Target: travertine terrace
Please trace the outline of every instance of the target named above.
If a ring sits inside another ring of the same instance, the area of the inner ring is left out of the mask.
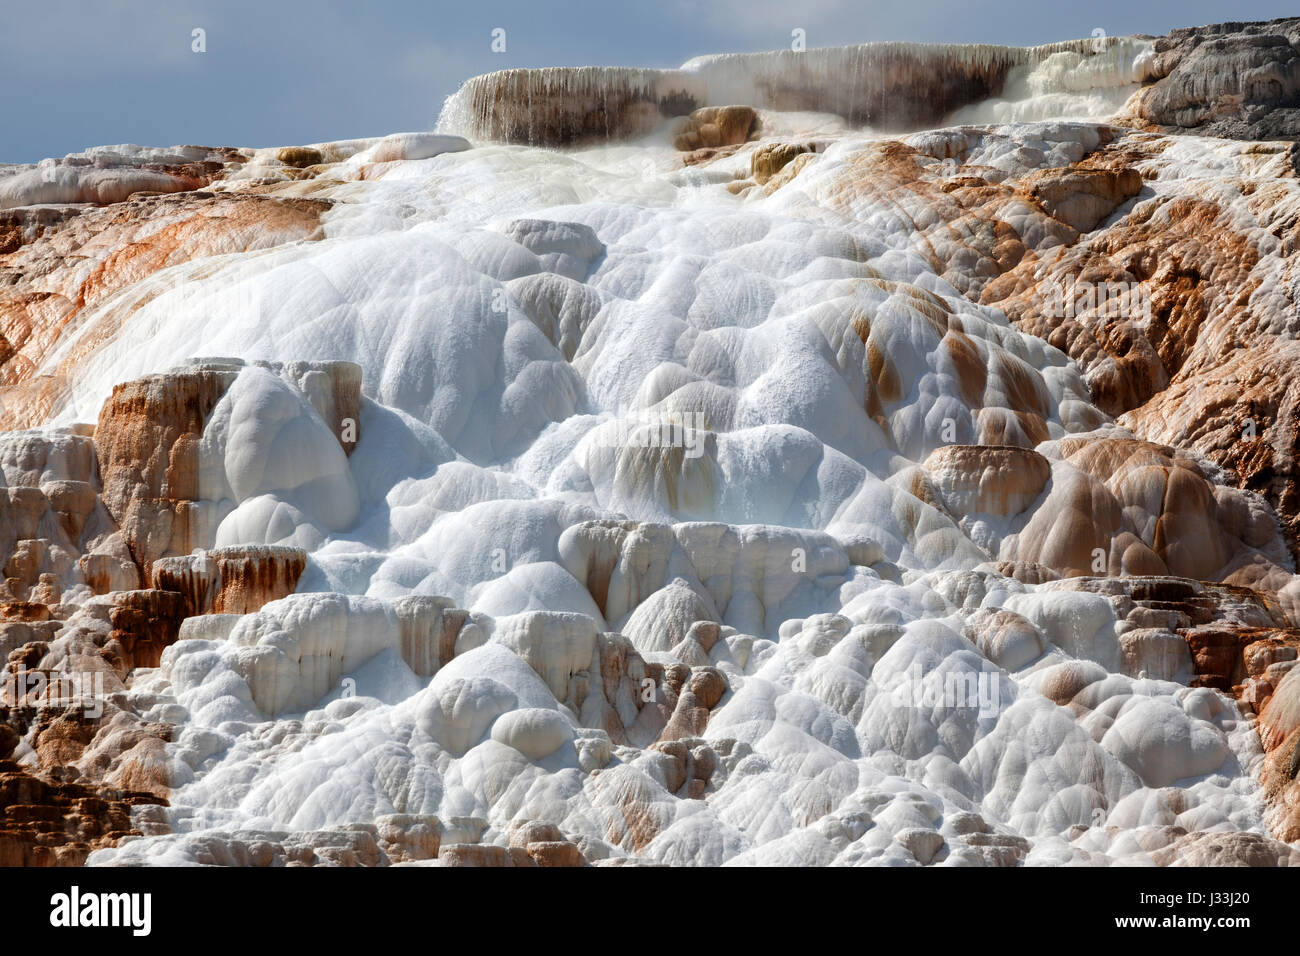
[[[476,866],[850,864],[925,866],[1300,863],[1300,464],[1300,270],[1300,19],[1018,48],[893,44],[697,58],[676,70],[516,70],[472,79],[448,101],[435,131],[277,148],[108,146],[0,173],[0,863]]]

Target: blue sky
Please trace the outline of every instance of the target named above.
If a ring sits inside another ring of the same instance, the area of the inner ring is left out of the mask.
[[[854,0],[654,0],[650,3],[538,2],[375,0],[359,2],[272,3],[260,0],[0,0],[0,162],[31,162],[101,144],[287,145],[431,127],[443,100],[468,76],[501,68],[555,65],[637,65],[671,67],[701,53],[773,49],[788,46],[792,28],[805,29],[809,46],[892,40],[1033,44],[1090,35],[1098,26],[1110,35],[1166,32],[1172,27],[1294,15],[1294,2],[1283,0],[1119,0],[1066,4],[1048,0]],[[506,53],[491,51],[491,30],[506,29]],[[206,53],[191,52],[193,29],[206,31]]]

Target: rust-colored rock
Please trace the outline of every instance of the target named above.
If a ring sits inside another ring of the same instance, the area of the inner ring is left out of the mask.
[[[1120,205],[1140,192],[1143,184],[1142,176],[1132,168],[1108,169],[1068,168],[1043,170],[1026,178],[1025,187],[1050,215],[1082,233],[1092,231]]]
[[[179,593],[182,597],[185,617],[203,614],[244,614],[258,610],[265,604],[293,593],[306,566],[307,554],[301,549],[283,546],[251,545],[158,559],[153,563],[150,576],[158,588]]]
[[[0,866],[80,866],[92,850],[114,845],[124,836],[141,834],[131,824],[131,807],[144,804],[166,805],[166,801],[152,794],[69,782],[48,782],[33,776],[9,760],[0,758]]]
[[[529,867],[538,865],[525,848],[513,847],[504,847],[487,844],[452,844],[441,848],[438,859],[443,866],[466,867]]]
[[[169,553],[188,553],[191,549],[188,505],[198,498],[198,442],[207,418],[238,372],[224,368],[199,368],[148,377],[117,386],[101,411],[95,435],[105,506],[120,526],[126,546],[146,580],[155,559]]]
[[[679,151],[688,152],[701,149],[714,149],[742,144],[756,136],[758,129],[758,117],[755,110],[747,106],[722,106],[697,109],[688,116],[674,141],[674,145]]]
[[[971,513],[983,513],[1002,516],[1014,515],[1023,511],[1041,494],[1050,476],[1050,465],[1043,456],[1030,449],[997,446],[950,445],[934,450],[923,466],[933,479],[939,497],[950,512],[959,517]]]
[[[760,146],[755,150],[751,158],[751,176],[756,183],[764,185],[786,166],[802,154],[815,152],[816,148],[814,143],[768,143]]]
[[[110,617],[113,629],[103,651],[104,657],[112,663],[121,674],[126,674],[137,667],[157,667],[163,650],[177,639],[181,621],[186,617],[184,599],[179,592],[165,590],[148,589],[112,593],[113,606]]]
[[[667,689],[677,697],[667,724],[660,737],[660,741],[673,741],[682,738],[694,738],[702,736],[707,726],[710,712],[716,706],[728,689],[726,678],[719,670],[710,666],[688,668],[679,664],[666,669],[664,680]]]

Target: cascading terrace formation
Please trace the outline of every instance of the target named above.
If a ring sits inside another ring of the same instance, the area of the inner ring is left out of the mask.
[[[110,146],[0,173],[0,864],[980,865],[1300,863],[1300,465],[1300,18],[1027,47],[892,44],[700,57],[676,69],[516,69],[470,79],[446,102],[435,131],[276,148]]]

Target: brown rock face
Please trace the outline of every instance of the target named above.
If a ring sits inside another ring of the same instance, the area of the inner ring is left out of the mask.
[[[1300,758],[1300,688],[1293,660],[1270,666],[1265,679],[1276,685],[1275,690],[1265,702],[1260,715],[1260,738],[1268,754],[1260,777],[1273,811],[1273,826],[1280,838],[1292,841],[1300,838]]]
[[[1269,752],[1260,773],[1260,780],[1270,807],[1269,822],[1272,829],[1279,839],[1292,843],[1300,839],[1300,781],[1296,778],[1300,770],[1300,732],[1295,732],[1280,745]]]
[[[9,654],[7,671],[0,680],[0,767],[22,739],[36,762],[21,772],[31,780],[9,781],[25,788],[23,800],[42,807],[36,814],[17,817],[13,828],[0,819],[0,830],[15,830],[0,839],[11,847],[15,838],[28,863],[80,863],[91,848],[111,845],[131,827],[126,814],[132,804],[164,803],[171,786],[165,747],[172,735],[172,724],[144,721],[121,696],[137,666],[156,666],[162,650],[176,638],[181,597],[173,592],[139,591],[114,593],[111,603],[99,603],[86,613],[78,613],[57,632],[19,634],[27,640]],[[35,844],[27,823],[40,821]],[[13,625],[35,629],[44,624]]]
[[[285,165],[300,169],[319,164],[323,162],[324,158],[320,150],[309,147],[285,147],[278,151],[277,158]]]
[[[798,156],[807,153],[815,152],[815,145],[811,143],[771,143],[757,147],[751,159],[751,178],[760,185],[764,185]]]
[[[558,827],[538,822],[529,822],[515,828],[510,835],[509,850],[523,849],[538,867],[580,867],[586,865],[586,860],[578,846],[566,839]]]
[[[742,144],[757,136],[759,126],[757,113],[749,106],[727,106],[723,107],[708,107],[696,110],[689,115],[674,141],[675,148],[685,152],[702,149],[714,149]]]
[[[93,849],[115,845],[124,836],[141,834],[131,823],[131,807],[148,804],[166,805],[165,801],[153,794],[70,782],[58,783],[41,780],[24,771],[13,761],[0,758],[0,866],[80,866]]]
[[[1196,669],[1198,685],[1216,688],[1234,694],[1245,711],[1259,713],[1266,708],[1287,669],[1270,669],[1272,665],[1294,661],[1300,648],[1300,631],[1292,628],[1270,628],[1248,627],[1228,622],[1214,622],[1188,628],[1180,632],[1188,642]],[[1268,745],[1270,734],[1266,732],[1260,735]]]
[[[712,665],[690,668],[678,664],[665,669],[664,682],[667,698],[673,704],[671,713],[659,741],[676,741],[683,738],[699,738],[707,727],[710,713],[728,689],[726,677]]]
[[[171,786],[167,751],[172,725],[145,721],[117,695],[130,685],[135,669],[158,667],[163,651],[177,639],[181,622],[192,613],[246,613],[293,592],[307,562],[304,551],[280,547],[231,548],[205,554],[167,554],[190,549],[188,514],[198,496],[197,449],[205,421],[240,366],[216,362],[124,384],[106,401],[94,439],[88,426],[0,436],[0,559],[5,579],[0,589],[0,646],[8,669],[0,695],[0,762],[24,739],[30,744],[37,768],[0,785],[26,788],[0,820],[0,855],[23,865],[80,864],[94,847],[110,845],[130,831],[130,805],[164,802]],[[359,369],[351,362],[277,364],[272,371],[293,382],[337,429],[342,445],[355,441],[360,405]],[[334,847],[322,836],[324,849],[309,858],[371,865],[383,855],[353,841]],[[418,822],[411,825],[412,843],[394,830],[390,849],[404,859],[429,859],[437,853]],[[85,590],[73,591],[74,604],[62,603],[65,582],[109,597],[84,605]],[[443,629],[425,640],[436,656],[448,643]],[[164,586],[140,589],[140,582],[154,577]],[[151,824],[150,833],[166,832],[161,819]],[[446,656],[454,654],[455,627]]]
[[[1139,173],[1132,168],[1110,169],[1073,169],[1068,168],[1045,170],[1028,177],[1026,184],[1030,193],[1052,217],[1071,226],[1082,233],[1091,231],[1120,205],[1140,192],[1143,182]]]
[[[1132,676],[1142,670],[1157,678],[1186,680],[1190,686],[1212,687],[1234,697],[1244,714],[1260,714],[1260,736],[1266,750],[1276,749],[1300,722],[1300,708],[1290,701],[1300,701],[1300,681],[1288,689],[1284,681],[1300,656],[1300,629],[1294,628],[1271,594],[1229,584],[1217,584],[1170,576],[1094,578],[1074,577],[1044,585],[1050,589],[1082,590],[1107,595],[1121,623],[1120,643],[1133,665],[1124,668]],[[1186,655],[1177,650],[1174,657],[1152,655],[1142,644],[1167,642],[1165,649],[1174,653],[1174,638],[1186,644]],[[1191,666],[1191,676],[1177,676],[1180,660]],[[1162,665],[1170,668],[1167,673],[1157,673]]]
[[[951,445],[939,448],[930,454],[923,466],[933,479],[938,496],[954,514],[981,513],[1004,516],[1019,514],[1042,493],[1050,476],[1050,464],[1041,454],[1026,448],[980,445]]]
[[[1300,350],[1294,342],[1275,340],[1266,345],[1234,353],[1219,368],[1190,370],[1144,405],[1124,415],[1123,423],[1160,441],[1190,444],[1232,474],[1241,487],[1254,491],[1274,505],[1293,555],[1300,554],[1300,469],[1297,464],[1300,447],[1300,375],[1296,371]]]
[[[307,555],[302,549],[279,546],[250,545],[158,559],[153,563],[150,576],[158,587],[181,595],[185,617],[203,614],[244,614],[258,610],[265,604],[293,593],[306,566]]]
[[[442,847],[438,857],[441,865],[451,867],[534,867],[539,865],[526,847],[505,847],[488,844],[453,844]]]
[[[238,373],[228,369],[199,369],[152,376],[117,386],[101,411],[95,436],[105,505],[121,528],[126,548],[147,579],[154,561],[165,554],[188,554],[192,549],[189,509],[198,497],[198,444],[206,419]]]
[[[1249,152],[1250,179],[1224,175],[1222,192],[1143,199],[1113,225],[1079,236],[1077,230],[1097,225],[1078,211],[1099,201],[1095,213],[1108,215],[1107,206],[1133,194],[1136,174],[1149,181],[1180,175],[1165,153],[1169,141],[1137,133],[1112,138],[1071,168],[1029,174],[1019,188],[1071,231],[1049,246],[1026,244],[1024,226],[1011,231],[1003,211],[1013,180],[976,187],[958,175],[947,195],[1004,238],[986,249],[965,240],[955,249],[966,256],[977,250],[991,279],[968,284],[967,294],[1004,310],[1016,325],[1068,353],[1084,371],[1095,404],[1145,440],[1205,455],[1242,487],[1259,493],[1278,510],[1294,558],[1299,540],[1297,470],[1300,347],[1295,344],[1294,315],[1294,252],[1300,245],[1293,215],[1300,197],[1285,147],[1260,143]],[[925,176],[896,161],[890,168],[902,188],[929,190]],[[949,244],[930,241],[941,263]],[[952,222],[961,215],[954,209],[940,218]],[[1082,192],[1070,194],[1070,184],[1086,184]]]
[[[112,662],[123,676],[138,667],[157,667],[163,650],[177,639],[181,622],[185,617],[184,600],[178,592],[165,590],[116,591],[111,595],[115,606],[109,614],[113,629],[104,648],[104,656]]]
[[[65,616],[58,611],[64,584],[77,582],[77,572],[73,568],[87,552],[103,553],[101,570],[106,577],[112,575],[112,538],[117,528],[97,496],[98,480],[93,439],[74,428],[36,433],[13,433],[0,437],[0,468],[9,487],[0,489],[0,559],[4,580],[0,588],[0,603],[7,601],[44,605],[50,610],[40,618]],[[11,608],[5,613],[10,617],[26,617],[43,612]],[[135,587],[134,577],[117,575],[123,582]]]
[[[455,608],[451,599],[433,596],[409,595],[398,600],[394,605],[401,630],[401,657],[420,676],[432,676],[455,656],[456,639],[469,617],[469,611]]]

